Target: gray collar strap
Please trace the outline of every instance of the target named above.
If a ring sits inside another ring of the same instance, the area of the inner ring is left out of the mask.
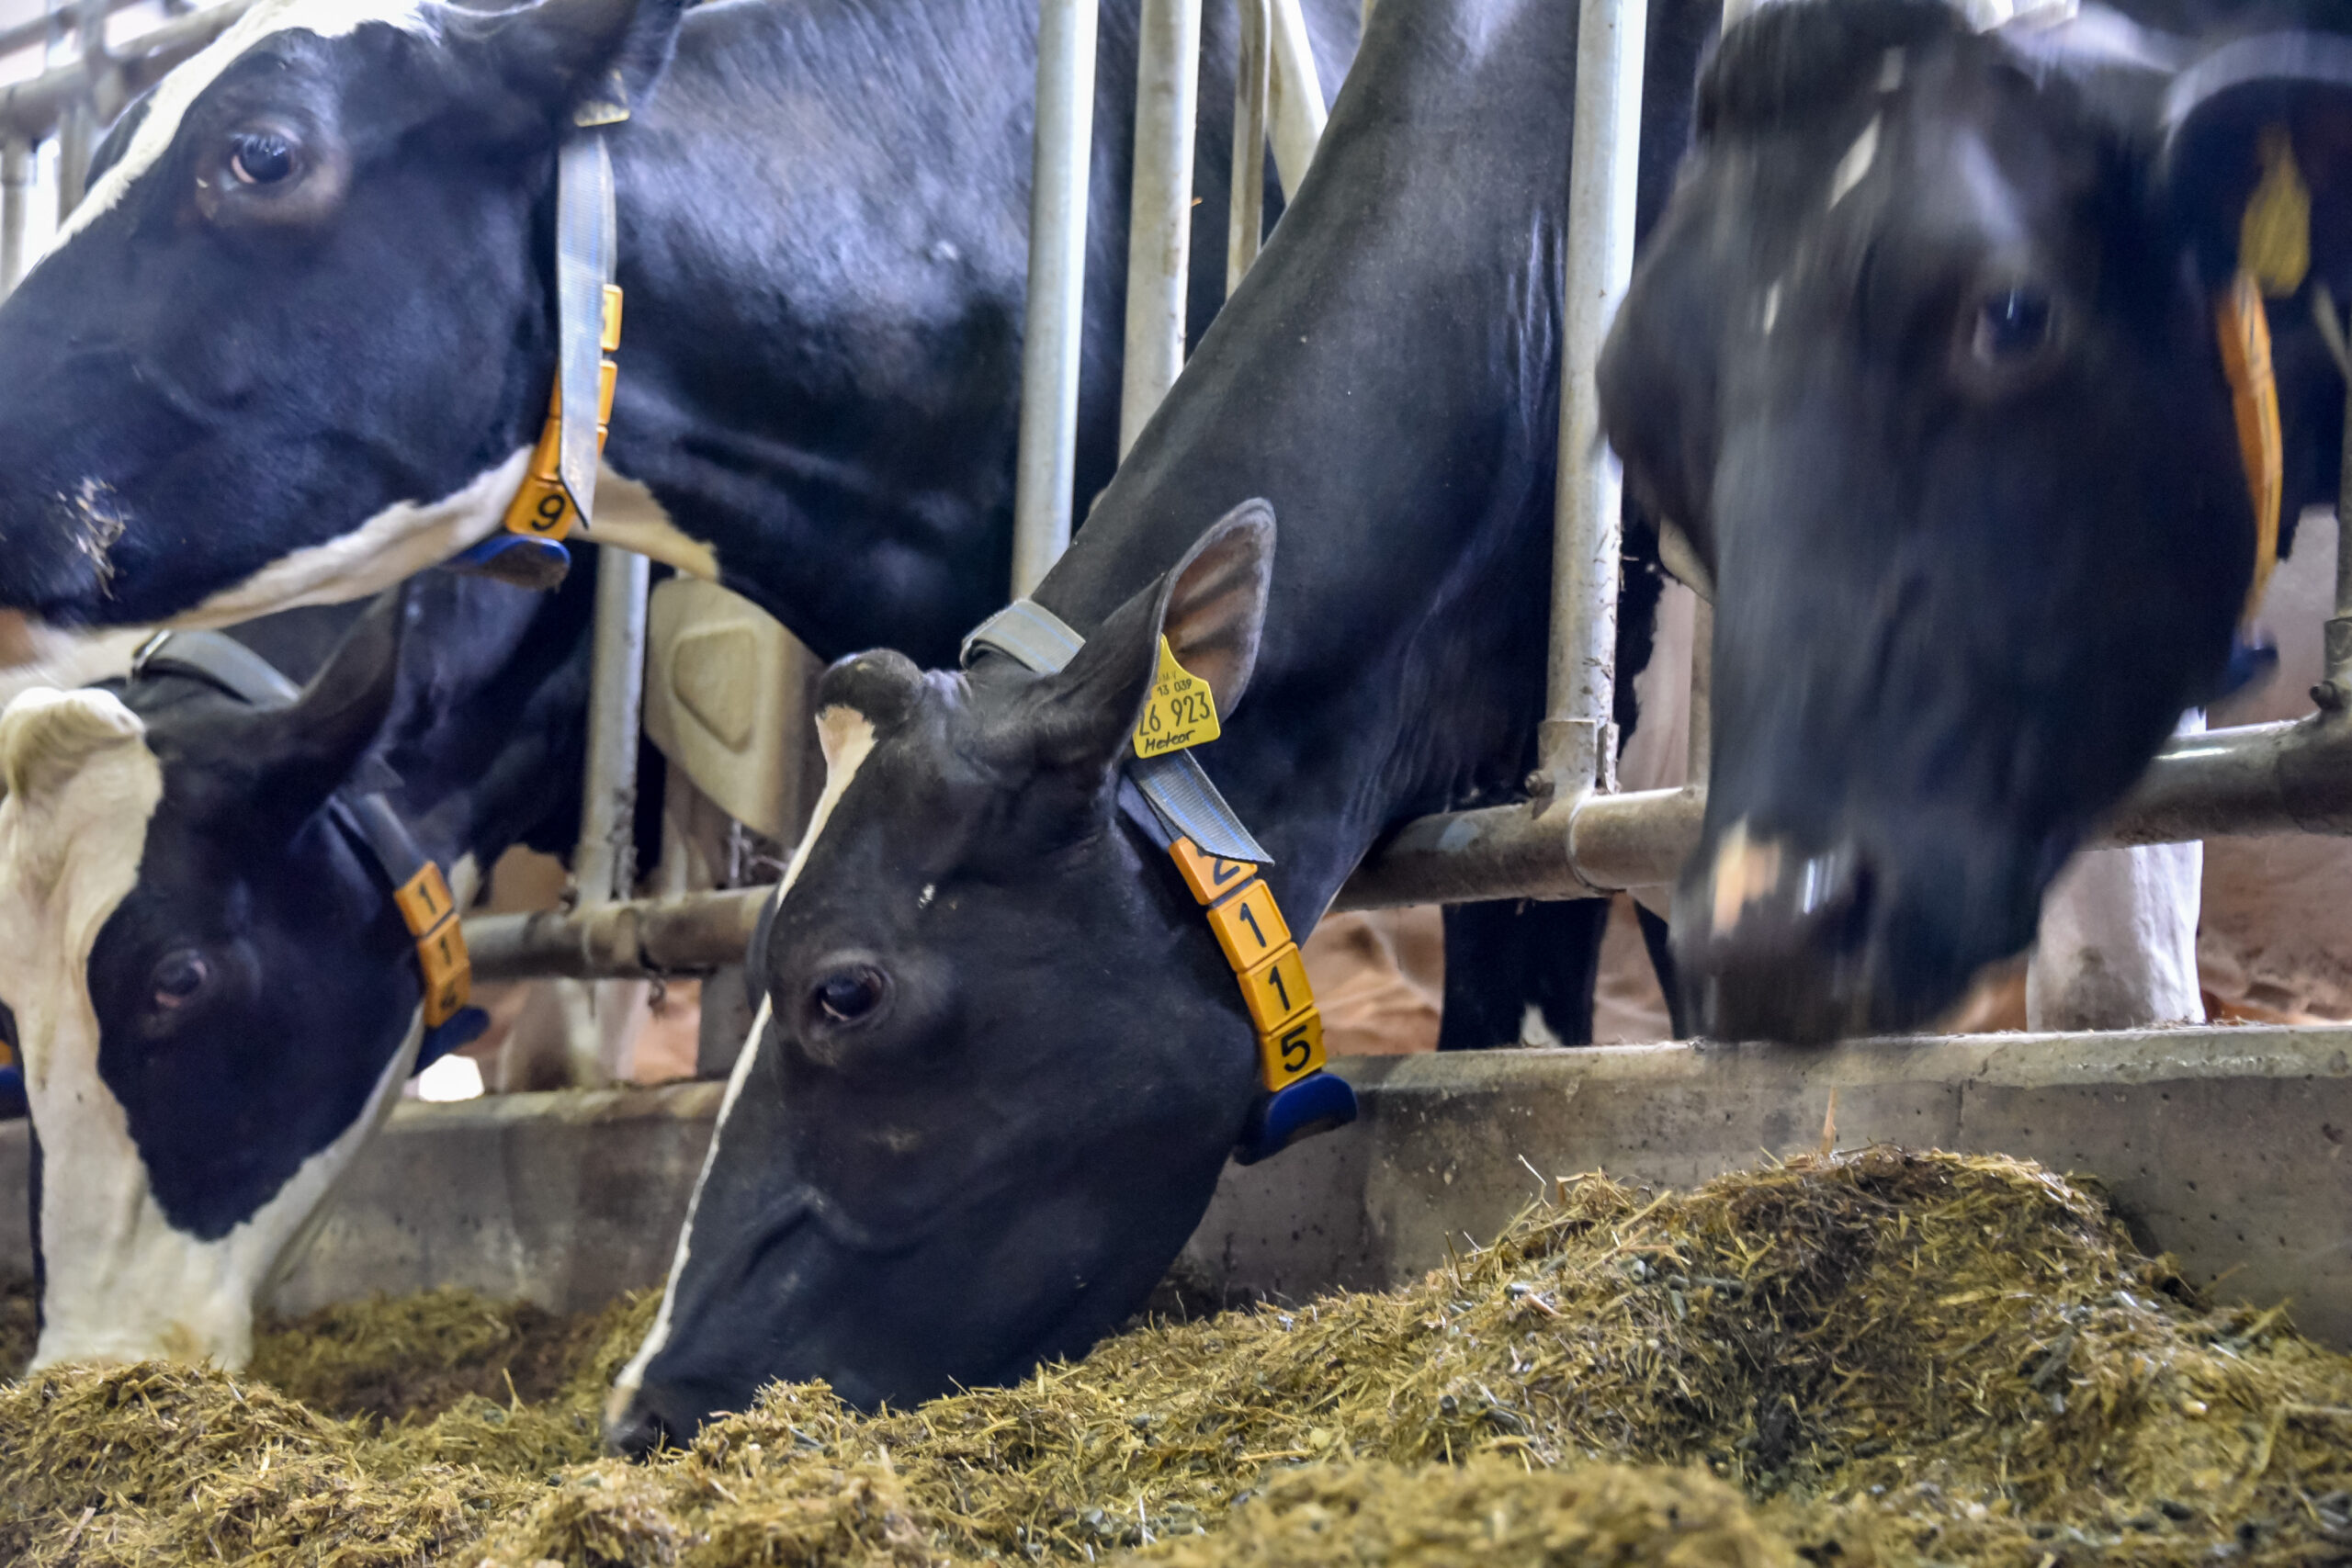
[[[1228,860],[1271,864],[1273,859],[1257,841],[1188,750],[1148,759],[1127,757],[1126,773],[1170,833],[1188,838],[1204,853]],[[1085,644],[1082,636],[1031,599],[1019,599],[985,621],[964,639],[960,662],[967,669],[981,649],[1001,653],[1030,671],[1047,674],[1061,671]]]
[[[130,677],[135,682],[164,675],[200,681],[249,705],[263,708],[287,706],[298,698],[301,689],[257,654],[219,631],[166,631],[149,638],[134,654]],[[406,887],[424,866],[427,859],[409,829],[380,791],[361,792],[345,789],[329,798],[331,818],[377,864],[392,888]]]

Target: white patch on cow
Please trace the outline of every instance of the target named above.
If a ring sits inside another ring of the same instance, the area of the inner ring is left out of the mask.
[[[1878,92],[1889,95],[1899,90],[1905,78],[1906,64],[1905,51],[1901,46],[1886,49],[1883,55],[1877,84]]]
[[[1868,124],[1840,160],[1834,173],[1826,206],[1833,209],[1865,178],[1873,164],[1880,139],[1881,117],[1874,112]]]
[[[32,1113],[42,1144],[43,1327],[33,1365],[165,1359],[241,1367],[250,1354],[254,1305],[316,1225],[325,1198],[395,1100],[422,1039],[421,1009],[354,1124],[303,1164],[263,1207],[217,1241],[204,1242],[173,1227],[156,1201],[124,1111],[98,1072],[99,1027],[88,988],[87,961],[99,930],[135,885],[147,826],[163,788],[161,765],[144,742],[143,724],[114,696],[104,692],[33,690],[17,696],[0,719],[0,996],[15,1011]],[[478,878],[469,858],[454,869],[453,894],[469,900]]]
[[[594,497],[593,523],[583,536],[598,544],[628,550],[669,565],[681,571],[713,582],[720,580],[715,547],[679,530],[648,488],[607,467],[601,468]]]
[[[1526,1047],[1542,1048],[1557,1048],[1564,1043],[1551,1028],[1539,1005],[1531,1001],[1524,1008],[1521,1025],[1520,1044]]]
[[[698,1202],[715,1163],[730,1113],[750,1074],[770,1015],[771,1001],[763,997],[747,1038],[733,1066],[703,1164],[693,1189],[655,1321],[639,1348],[618,1374],[604,1405],[607,1429],[620,1422],[641,1384],[648,1366],[665,1346],[670,1333],[678,1286],[687,1262]],[[854,708],[836,705],[819,713],[816,723],[828,776],[807,830],[792,856],[774,897],[779,907],[797,881],[816,841],[872,749],[876,737],[871,720]]]
[[[300,605],[338,603],[369,595],[447,559],[502,527],[506,508],[524,479],[531,453],[526,447],[448,497],[426,503],[401,502],[385,509],[351,532],[322,544],[296,550],[233,587],[219,592],[169,624],[189,628],[233,625],[266,614]]]
[[[327,39],[346,37],[367,23],[380,23],[423,36],[435,35],[434,7],[424,0],[260,0],[215,41],[165,75],[153,90],[147,111],[120,158],[89,189],[82,201],[58,228],[43,257],[53,254],[83,229],[119,203],[131,186],[163,159],[175,139],[188,107],[230,65],[265,38],[283,31],[304,30]]]
[[[1769,287],[1765,296],[1760,322],[1761,332],[1767,335],[1770,334],[1776,323],[1782,295],[1782,284],[1776,281]]]

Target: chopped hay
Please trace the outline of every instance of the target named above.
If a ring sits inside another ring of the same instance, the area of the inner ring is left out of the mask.
[[[36,1565],[227,1560],[269,1564],[637,1565],[871,1564],[1140,1556],[1182,1565],[1538,1563],[1895,1565],[2352,1562],[2352,1361],[2296,1337],[2278,1311],[2203,1308],[2162,1261],[2144,1258],[2086,1190],[2019,1161],[1871,1149],[1725,1178],[1689,1194],[1651,1194],[1592,1177],[1564,1183],[1502,1235],[1407,1289],[1143,1327],[1023,1382],[865,1417],[818,1385],[784,1385],[650,1466],[594,1458],[595,1409],[605,1382],[642,1332],[650,1300],[617,1308],[537,1361],[554,1393],[537,1402],[482,1398],[479,1378],[548,1325],[447,1293],[314,1318],[256,1360],[345,1421],[243,1380],[153,1367],[47,1372],[0,1394],[0,1558]],[[454,1404],[387,1421],[399,1391]]]

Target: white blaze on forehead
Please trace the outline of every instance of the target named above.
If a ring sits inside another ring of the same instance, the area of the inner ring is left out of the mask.
[[[692,1192],[657,1315],[646,1339],[617,1377],[604,1407],[608,1427],[620,1420],[642,1382],[648,1366],[665,1346],[671,1331],[679,1282],[687,1261],[699,1200],[716,1161],[726,1125],[750,1072],[770,1016],[770,999],[763,998],[730,1074],[710,1143]],[[828,777],[806,833],[792,856],[774,899],[778,906],[795,885],[816,841],[872,749],[876,736],[871,720],[854,708],[837,705],[821,710],[815,720]]]
[[[1832,209],[1865,178],[1873,164],[1878,148],[1881,130],[1881,116],[1874,112],[1866,127],[1841,159],[1834,173],[1826,205]]]
[[[229,66],[258,42],[272,34],[299,29],[329,39],[348,36],[366,23],[378,22],[425,36],[433,32],[431,0],[261,0],[211,44],[164,76],[153,90],[145,114],[122,154],[59,227],[44,256],[52,254],[84,228],[121,201],[131,186],[163,159],[174,141],[189,107]]]

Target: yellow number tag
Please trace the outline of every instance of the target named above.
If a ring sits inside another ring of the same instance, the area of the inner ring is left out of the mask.
[[[1243,885],[1256,871],[1254,863],[1205,855],[1187,838],[1178,837],[1169,847],[1186,886],[1200,905],[1211,905]]]
[[[1148,760],[1217,739],[1221,732],[1213,693],[1207,682],[1183,670],[1175,660],[1165,636],[1160,638],[1158,675],[1147,710],[1134,735],[1136,755]]]
[[[1247,973],[1291,941],[1291,935],[1269,888],[1262,881],[1252,881],[1235,896],[1207,910],[1208,918],[1229,964],[1237,973]]]
[[[395,901],[412,935],[421,938],[433,931],[452,910],[453,901],[438,865],[429,860],[407,883],[394,891]]]
[[[1268,1091],[1278,1089],[1323,1067],[1326,1064],[1323,1028],[1318,1012],[1312,1010],[1279,1030],[1261,1032],[1259,1037],[1261,1057],[1261,1081]]]
[[[2241,216],[2240,265],[2255,276],[2265,294],[2274,299],[2290,296],[2300,288],[2310,268],[2311,193],[2298,168],[2290,132],[2281,124],[2266,127],[2257,144],[2264,171]]]
[[[1241,976],[1244,998],[1257,1029],[1261,1032],[1277,1031],[1314,1005],[1313,994],[1298,947],[1287,942],[1272,956]]]
[[[442,927],[419,942],[417,950],[424,982],[424,1021],[427,1028],[439,1026],[464,1006],[470,996],[470,965],[459,922],[453,917],[444,920]]]

